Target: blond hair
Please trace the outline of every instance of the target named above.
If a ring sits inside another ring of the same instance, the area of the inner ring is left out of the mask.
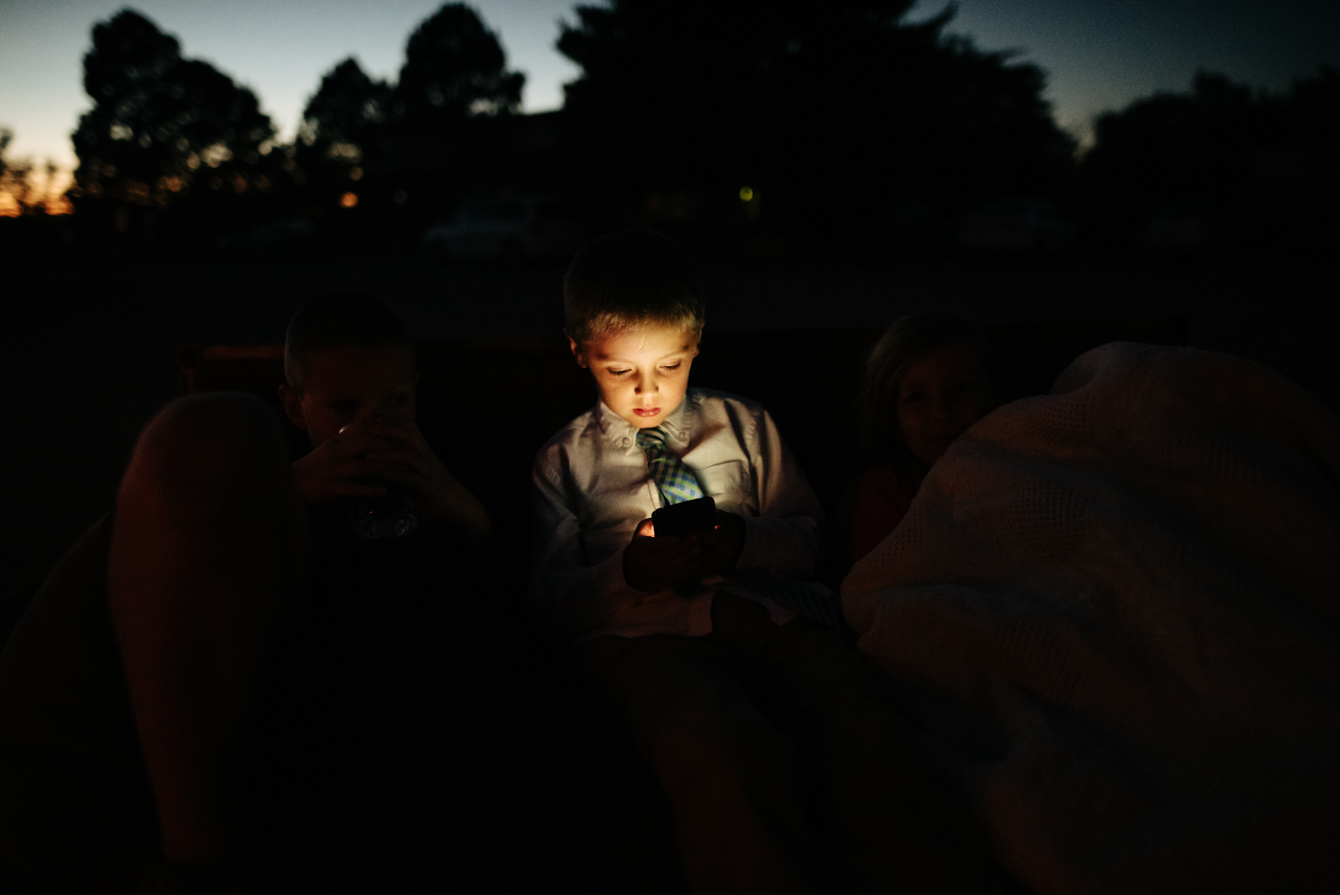
[[[701,336],[706,308],[694,264],[688,254],[671,238],[650,230],[636,229],[612,233],[587,243],[576,255],[564,277],[565,333],[580,345],[622,329],[667,325],[690,333],[695,340]]]

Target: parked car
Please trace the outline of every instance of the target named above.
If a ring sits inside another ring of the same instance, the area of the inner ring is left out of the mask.
[[[1021,253],[1054,252],[1071,247],[1077,236],[1077,226],[1052,203],[1039,199],[1021,199],[991,202],[980,206],[967,216],[959,227],[957,242],[961,248],[978,251]]]
[[[449,218],[427,229],[420,240],[424,255],[437,260],[458,259],[502,260],[513,262],[531,259],[565,259],[573,254],[586,238],[586,232],[579,216],[565,203],[547,197],[493,198],[462,203]]]

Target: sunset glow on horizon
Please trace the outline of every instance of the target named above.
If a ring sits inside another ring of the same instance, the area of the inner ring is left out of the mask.
[[[63,215],[72,214],[74,209],[66,193],[73,184],[73,173],[71,169],[56,168],[51,179],[43,185],[40,197],[35,197],[35,204],[43,205],[47,215]],[[0,217],[18,217],[22,212],[21,204],[17,198],[4,189],[0,189]]]
[[[342,59],[353,56],[371,77],[395,82],[409,33],[443,4],[438,0],[385,0],[371,16],[364,5],[345,0],[318,4],[300,0],[279,7],[256,0],[225,0],[207,5],[163,0],[64,0],[47,4],[0,4],[0,127],[14,132],[6,158],[31,163],[36,171],[50,161],[58,167],[59,194],[69,185],[77,162],[69,139],[89,101],[82,89],[82,60],[90,45],[92,28],[124,7],[137,10],[181,42],[182,56],[204,60],[256,93],[284,143],[295,138],[302,111],[326,73]],[[1213,4],[1171,4],[1149,0],[1084,0],[1062,5],[1046,0],[960,0],[947,31],[967,38],[984,50],[1005,52],[1043,69],[1057,122],[1084,147],[1091,143],[1094,117],[1157,91],[1186,91],[1196,70],[1216,71],[1255,89],[1285,91],[1292,79],[1312,76],[1322,64],[1340,65],[1333,35],[1340,33],[1340,4],[1318,0],[1268,4],[1229,0]],[[526,74],[520,111],[530,113],[562,108],[565,85],[582,75],[580,69],[555,49],[562,22],[575,22],[575,0],[475,0],[470,4],[501,42],[510,68]],[[917,0],[906,19],[922,22],[946,9],[944,0]],[[0,188],[0,215],[17,213],[17,203]],[[69,211],[63,198],[51,212]]]

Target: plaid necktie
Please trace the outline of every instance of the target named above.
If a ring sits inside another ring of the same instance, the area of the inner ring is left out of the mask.
[[[731,579],[753,591],[839,632],[847,631],[836,601],[824,586],[796,581],[762,570],[732,572]],[[696,476],[680,457],[665,446],[665,434],[658,426],[638,431],[637,444],[645,451],[650,472],[660,492],[663,505],[668,506],[705,496]]]
[[[646,454],[651,475],[659,490],[663,505],[667,506],[703,497],[704,493],[696,476],[680,457],[666,447],[665,434],[659,427],[638,430],[636,438],[637,444]]]

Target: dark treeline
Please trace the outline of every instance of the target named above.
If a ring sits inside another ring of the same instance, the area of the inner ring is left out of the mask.
[[[557,45],[581,70],[558,113],[518,114],[524,75],[510,71],[498,40],[468,4],[447,3],[410,34],[395,84],[371,78],[352,57],[339,62],[319,81],[292,143],[282,143],[253,93],[204,61],[183,58],[177,40],[131,9],[95,26],[84,64],[84,86],[93,103],[72,135],[79,163],[70,197],[76,212],[68,237],[101,251],[140,248],[187,253],[240,245],[238,233],[290,226],[283,250],[405,251],[460,202],[488,197],[543,196],[561,200],[587,233],[625,224],[656,225],[713,257],[898,257],[961,245],[1002,248],[1133,247],[1202,250],[1218,246],[1325,247],[1339,241],[1333,211],[1340,203],[1340,77],[1333,68],[1299,80],[1283,95],[1260,92],[1215,74],[1198,75],[1189,93],[1160,93],[1098,118],[1092,147],[1082,155],[1051,114],[1043,70],[946,32],[954,9],[920,23],[906,20],[913,0],[779,0],[765,5],[704,0],[614,0],[603,6],[577,6]]]
[[[181,57],[178,42],[137,12],[126,10],[93,28],[93,47],[85,58],[84,86],[95,105],[81,119],[73,138],[79,162],[71,197],[83,231],[116,233],[134,242],[190,247],[259,221],[299,215],[336,229],[348,239],[393,241],[447,207],[469,183],[486,184],[500,155],[480,150],[500,133],[489,120],[511,116],[519,103],[523,76],[505,71],[503,53],[496,39],[467,6],[448,3],[410,35],[398,83],[393,86],[369,78],[352,58],[343,61],[326,74],[309,102],[294,143],[282,145],[253,93],[206,63]]]
[[[1314,75],[1296,80],[1282,96],[1255,90],[1217,74],[1198,73],[1188,94],[1161,92],[1099,117],[1095,125],[1095,144],[1078,167],[1082,180],[1079,195],[1100,235],[1119,240],[1134,235],[1175,248],[1179,239],[1193,247],[1199,242],[1228,249],[1260,247],[1340,251],[1340,83],[1340,72],[1328,66]]]

